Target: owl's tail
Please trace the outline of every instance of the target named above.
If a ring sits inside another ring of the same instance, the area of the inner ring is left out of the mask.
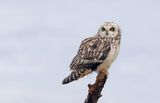
[[[82,70],[72,71],[70,75],[65,78],[62,82],[62,84],[67,84],[75,80],[77,80],[82,77],[83,77],[88,74],[92,72],[92,70],[90,69],[80,69]]]

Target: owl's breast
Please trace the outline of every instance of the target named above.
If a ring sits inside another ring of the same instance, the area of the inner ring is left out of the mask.
[[[99,71],[101,69],[105,69],[103,68],[108,69],[109,69],[109,68],[114,61],[117,57],[119,53],[119,48],[120,50],[119,44],[118,46],[112,45],[111,44],[111,49],[108,55],[104,61],[103,62],[103,63],[98,66],[97,70]]]

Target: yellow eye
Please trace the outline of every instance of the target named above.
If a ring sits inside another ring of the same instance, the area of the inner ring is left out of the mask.
[[[107,31],[106,30],[103,26],[101,30],[103,31]]]
[[[116,30],[114,29],[116,28],[112,27],[108,30],[114,32]]]

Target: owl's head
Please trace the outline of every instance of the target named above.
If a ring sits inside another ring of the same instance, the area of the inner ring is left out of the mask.
[[[105,24],[103,24],[100,28],[98,32],[98,35],[104,38],[106,37],[110,37],[113,38],[119,36],[120,36],[120,29],[118,25],[113,22],[105,22]]]

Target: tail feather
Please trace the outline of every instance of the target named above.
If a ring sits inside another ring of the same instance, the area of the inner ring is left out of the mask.
[[[71,82],[75,80],[77,80],[82,77],[83,77],[88,74],[91,73],[92,70],[90,69],[82,69],[80,70],[79,70],[71,72],[71,74],[65,78],[62,82],[62,84],[66,84]]]

